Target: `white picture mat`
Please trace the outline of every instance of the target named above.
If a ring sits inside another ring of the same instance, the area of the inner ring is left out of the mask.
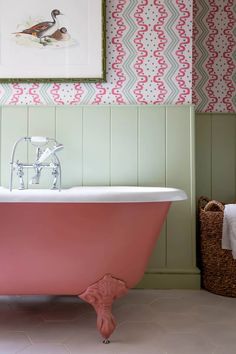
[[[0,0],[0,78],[59,78],[102,77],[102,11],[101,0],[49,0],[41,2],[34,0],[23,0],[19,1],[11,0],[4,1]],[[52,21],[51,12],[54,9],[58,9],[65,15],[57,17],[61,27],[66,27],[71,37],[75,41],[75,45],[62,48],[51,48],[47,46],[38,48],[22,46],[16,43],[14,33],[22,29],[18,25],[26,22],[29,18],[36,19],[40,21]]]

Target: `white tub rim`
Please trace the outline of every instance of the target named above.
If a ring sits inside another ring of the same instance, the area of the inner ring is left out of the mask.
[[[45,202],[46,203],[127,203],[150,202],[159,202],[184,200],[187,199],[186,193],[181,189],[165,187],[131,186],[80,186],[76,187],[72,187],[67,189],[63,189],[59,192],[58,190],[40,189],[30,189],[20,190],[14,189],[10,192],[8,188],[0,187],[0,202],[9,203],[13,202],[18,203],[24,202],[33,203]]]

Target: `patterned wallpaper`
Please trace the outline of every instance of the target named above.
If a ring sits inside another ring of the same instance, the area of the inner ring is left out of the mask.
[[[193,10],[194,25],[193,30],[193,102],[199,112],[236,112],[236,17],[236,4],[235,0],[195,0]]]
[[[236,112],[236,51],[235,47],[236,30],[235,26],[236,10],[235,0],[107,0],[107,82],[98,84],[67,83],[63,84],[0,84],[0,104],[55,104],[59,105],[68,104],[159,104],[163,103],[168,104],[195,103],[198,112]],[[192,28],[193,30],[193,40],[194,46],[192,46]],[[194,24],[192,24],[192,10],[193,12]]]
[[[67,104],[117,104],[136,103],[145,104],[150,103],[154,104],[163,103],[191,103],[192,67],[192,44],[191,40],[192,30],[192,0],[107,0],[107,82],[100,84],[57,84],[0,84],[0,104],[56,104],[60,105]]]

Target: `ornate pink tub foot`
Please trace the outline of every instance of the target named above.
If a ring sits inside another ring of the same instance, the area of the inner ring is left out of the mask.
[[[104,339],[103,343],[108,344],[109,342],[109,338],[115,329],[116,325],[114,317],[111,312],[112,308],[112,304],[114,300],[121,296],[126,294],[128,290],[124,281],[115,278],[110,274],[106,274],[102,279],[88,287],[85,292],[79,295],[80,298],[91,304],[94,308],[97,314],[97,327]]]

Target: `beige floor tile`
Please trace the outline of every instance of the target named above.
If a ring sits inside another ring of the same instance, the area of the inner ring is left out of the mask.
[[[88,329],[80,328],[78,332],[78,333],[73,336],[68,340],[64,342],[64,344],[68,350],[70,354],[88,354],[92,353],[97,354],[106,354],[110,353],[115,354],[115,349],[113,345],[113,342],[107,345],[102,343],[102,338],[96,329],[97,328],[92,328]]]
[[[44,344],[33,344],[25,349],[18,352],[15,354],[70,354],[66,347],[62,345]]]
[[[228,323],[228,322],[236,320],[236,313],[232,308],[232,311],[229,307],[219,306],[199,305],[195,305],[197,306],[194,306],[191,312],[200,320],[209,323],[221,323],[225,322]]]
[[[117,322],[117,323],[121,323],[125,321],[146,322],[150,322],[155,321],[156,317],[156,313],[151,309],[149,305],[145,305],[141,304],[137,305],[137,304],[130,303],[121,306],[117,308],[114,308],[113,313]]]
[[[111,342],[108,346],[102,343],[102,339],[96,328],[96,314],[92,307],[74,296],[0,296],[0,354],[117,354],[236,354],[236,337],[235,333],[236,323],[236,299],[218,296],[205,291],[183,290],[142,290],[138,289],[130,291],[128,295],[120,299],[115,303],[113,312],[117,321],[118,326],[111,338]]]
[[[83,303],[79,301],[77,302],[75,301],[71,303],[58,303],[50,308],[44,309],[41,313],[41,314],[45,321],[72,321],[78,318],[83,314],[89,312],[94,311],[92,307],[88,304],[83,302]]]
[[[122,353],[136,353],[140,354],[144,353],[153,354],[161,354],[165,353],[159,344],[161,339],[166,332],[162,327],[157,324],[145,322],[141,323],[134,322],[132,323],[127,322],[120,325],[114,334],[113,339],[114,343],[120,351]]]
[[[33,343],[44,343],[63,344],[65,340],[67,340],[72,335],[77,333],[78,331],[77,327],[75,323],[67,322],[52,322],[54,323],[49,322],[45,322],[44,324],[38,326],[38,327],[28,331],[26,332]]]
[[[222,297],[222,300],[220,304],[219,305],[220,309],[222,307],[224,309],[228,309],[233,312],[234,312],[235,316],[236,314],[236,298]]]
[[[155,301],[149,305],[151,308],[152,312],[155,312],[156,314],[163,313],[170,313],[174,314],[182,313],[186,313],[190,312],[193,308],[194,306],[194,302],[189,297],[187,298],[182,298],[182,297],[178,299],[179,300],[168,298],[162,298]]]
[[[0,354],[12,354],[16,353],[16,352],[24,349],[31,345],[31,343],[29,339],[26,334],[22,333],[12,332],[2,332],[4,333],[0,333]]]
[[[156,300],[160,297],[160,291],[158,290],[152,290],[144,291],[141,289],[139,289],[129,290],[126,296],[123,296],[115,301],[114,306],[115,308],[121,306],[121,305],[130,304],[130,303],[135,305],[144,304],[149,304]]]
[[[0,332],[4,330],[5,331],[26,331],[38,326],[44,323],[41,315],[23,311],[14,311],[12,310],[7,313],[3,314],[0,310]]]
[[[236,340],[235,327],[222,323],[204,323],[197,329],[195,330],[202,335],[203,335],[208,338],[217,346],[224,347],[226,344],[228,348],[229,347],[235,348],[235,354],[236,352]]]
[[[204,323],[195,316],[189,313],[166,313],[162,312],[158,314],[156,314],[156,318],[155,323],[159,324],[162,328],[169,332],[180,333],[195,333],[202,325]]]
[[[81,330],[79,334],[65,343],[71,353],[72,354],[82,353],[87,354],[97,353],[98,354],[105,354],[109,353],[116,354],[121,354],[125,353],[134,354],[164,354],[164,351],[158,347],[158,339],[165,333],[161,327],[155,324],[147,323],[124,323],[118,326],[111,338],[111,343],[107,345],[103,344],[99,335],[96,331],[86,331]]]
[[[163,350],[165,352],[169,354],[213,354],[216,347],[207,337],[199,335],[187,333],[183,334],[184,333],[169,333],[162,336],[160,340],[160,346]]]
[[[236,345],[232,346],[231,346],[227,344],[224,345],[217,348],[216,349],[213,353],[214,354],[235,354],[236,351],[235,346]]]
[[[202,290],[190,290],[188,291],[184,290],[183,292],[182,290],[182,294],[181,298],[191,301],[195,304],[201,305],[208,305],[212,306],[220,304],[224,301],[224,297],[218,295]]]

